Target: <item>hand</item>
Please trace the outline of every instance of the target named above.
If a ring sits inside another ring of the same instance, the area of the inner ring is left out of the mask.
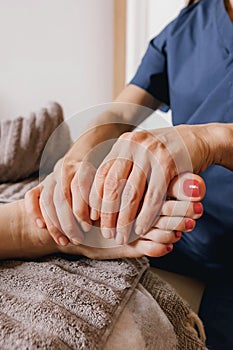
[[[140,237],[135,241],[131,243],[111,248],[96,248],[82,245],[76,246],[70,244],[65,247],[59,247],[59,251],[68,254],[79,254],[84,255],[92,259],[112,259],[129,257],[127,258],[136,258],[145,255],[153,257],[160,257],[170,253],[173,249],[173,245],[181,239],[182,235],[180,231],[191,232],[195,226],[195,221],[201,217],[203,213],[203,207],[199,200],[203,199],[205,192],[205,185],[203,179],[197,175],[185,174],[180,177],[176,177],[169,186],[168,191],[168,196],[174,199],[165,201],[161,211],[161,216],[156,225],[152,228],[144,236]],[[182,186],[185,180],[198,182],[200,186],[200,197],[194,197],[190,203],[190,196],[185,196],[182,191]]]
[[[75,244],[80,244],[83,237],[82,229],[84,232],[89,230],[92,224],[90,218],[88,203],[89,192],[95,175],[95,169],[89,162],[69,162],[68,159],[61,159],[55,166],[54,172],[47,176],[45,180],[41,182],[38,186],[26,193],[25,200],[25,207],[27,212],[36,225],[41,228],[46,227],[57,244],[64,246],[71,241]]]
[[[98,220],[100,217],[100,222],[102,233],[105,238],[111,238],[115,237],[118,244],[124,244],[128,242],[131,230],[134,224],[134,231],[139,235],[143,235],[153,226],[159,215],[167,190],[169,184],[175,176],[184,172],[191,171],[199,172],[208,166],[208,147],[201,137],[200,127],[186,125],[175,128],[166,128],[153,131],[133,132],[123,134],[117,141],[108,155],[97,170],[90,194],[91,220]],[[193,193],[196,197],[200,197],[198,183],[194,183],[189,191],[190,198]]]

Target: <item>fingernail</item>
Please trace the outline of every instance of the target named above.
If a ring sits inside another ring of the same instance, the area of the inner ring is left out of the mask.
[[[191,197],[199,197],[200,195],[200,190],[199,186],[200,186],[199,182],[196,180],[188,180],[188,179],[184,181],[183,186],[183,191],[186,196]]]
[[[59,245],[64,246],[66,246],[69,242],[68,238],[63,236],[62,236],[58,238]]]
[[[99,219],[99,215],[97,210],[95,209],[91,209],[91,211],[90,216],[91,220],[95,221]]]
[[[175,234],[176,237],[179,238],[182,236],[182,232],[178,231],[176,231]]]
[[[195,215],[196,214],[201,214],[203,211],[203,207],[201,203],[194,203],[193,206]]]
[[[167,245],[167,251],[170,252],[173,250],[173,245]]]
[[[123,245],[124,243],[124,239],[121,235],[117,234],[119,235],[116,235],[115,240],[118,245]]]
[[[139,235],[143,235],[144,233],[144,231],[142,227],[140,226],[135,226],[135,234]]]
[[[44,222],[40,219],[38,217],[36,220],[36,225],[40,228],[44,228],[45,226]]]
[[[113,233],[111,229],[107,228],[102,228],[101,231],[104,237],[104,238],[108,239],[113,238]]]
[[[194,228],[194,224],[193,220],[189,219],[185,221],[185,228],[188,230],[192,230]]]
[[[84,232],[89,232],[92,226],[86,222],[82,221],[81,220],[80,225],[81,227]]]

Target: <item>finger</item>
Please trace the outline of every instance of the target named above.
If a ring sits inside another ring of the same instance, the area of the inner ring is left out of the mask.
[[[164,173],[162,168],[158,165],[159,166],[153,166],[150,177],[148,187],[146,193],[144,197],[143,203],[135,223],[135,234],[142,235],[149,231],[153,224],[161,209],[163,203],[167,188],[166,180],[170,177],[168,169],[164,169]]]
[[[55,186],[53,199],[56,210],[57,217],[62,231],[69,239],[73,244],[79,244],[81,243],[83,239],[83,235],[76,221],[70,206],[66,199],[64,198],[63,193],[61,189],[58,184]]]
[[[138,166],[135,163],[129,176],[121,197],[121,201],[116,230],[117,231],[116,238],[116,242],[119,244],[124,244],[128,243],[129,238],[134,220],[135,220],[140,204],[142,198],[144,193],[147,180],[146,173]]]
[[[59,245],[66,246],[69,242],[69,241],[66,236],[63,235],[61,228],[59,224],[59,221],[56,214],[56,210],[53,201],[53,193],[55,185],[55,183],[51,183],[48,190],[46,186],[44,188],[41,194],[40,201],[40,207],[47,229],[52,237],[53,237],[54,241]]]
[[[154,226],[155,227],[160,229],[163,230],[173,231],[173,230],[177,231],[186,232],[191,232],[195,228],[195,224],[196,224],[195,220],[187,218],[173,217],[161,216],[156,222]]]
[[[91,189],[89,198],[90,208],[91,206],[90,216],[91,220],[95,221],[99,219],[102,202],[103,194],[104,183],[108,172],[112,165],[114,161],[110,160],[111,161],[106,161],[100,165],[100,166],[97,170],[95,176]]]
[[[183,234],[179,231],[167,231],[159,229],[153,228],[150,231],[143,236],[143,239],[148,239],[154,242],[164,244],[172,244],[177,242],[181,239],[182,235]]]
[[[203,179],[199,176],[195,174],[188,173],[184,173],[174,178],[169,185],[167,195],[170,197],[175,198],[180,200],[201,201],[205,195],[206,189],[205,183]]]
[[[63,195],[67,201],[70,205],[71,207],[71,202],[72,198],[71,197],[70,184],[76,171],[76,168],[77,164],[71,163],[71,164],[63,159],[60,159],[55,166],[54,170],[56,178],[57,180],[58,178],[60,182],[59,186],[60,185]]]
[[[186,217],[194,219],[199,219],[203,214],[203,205],[199,202],[195,202],[172,200],[168,200],[163,203],[163,204],[160,215],[164,216],[175,217]]]
[[[82,163],[79,169],[76,173],[71,183],[72,203],[72,209],[75,216],[78,221],[84,232],[88,232],[90,230],[92,223],[90,219],[89,201],[89,197],[92,184],[94,180],[95,174],[95,168],[91,164],[87,163]]]
[[[115,235],[115,230],[118,212],[120,207],[121,199],[121,194],[124,188],[127,179],[130,173],[132,167],[132,163],[130,160],[122,159],[117,159],[112,165],[106,177],[104,184],[102,206],[101,205],[100,221],[101,229],[102,233],[105,238],[113,238]]]
[[[45,224],[43,216],[41,212],[39,202],[41,191],[42,189],[40,185],[28,191],[25,195],[25,208],[28,215],[35,224],[40,228],[44,228],[45,226]]]

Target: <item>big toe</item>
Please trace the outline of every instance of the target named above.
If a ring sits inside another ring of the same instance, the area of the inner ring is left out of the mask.
[[[168,190],[167,195],[172,198],[174,198],[180,200],[199,201],[203,199],[205,195],[206,191],[206,188],[204,180],[198,175],[190,173],[185,173],[175,177],[171,182],[168,188]]]

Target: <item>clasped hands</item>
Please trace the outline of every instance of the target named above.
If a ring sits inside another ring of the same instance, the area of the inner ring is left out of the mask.
[[[146,249],[144,254],[160,256],[165,254],[172,250],[173,244],[181,239],[181,232],[188,232],[194,229],[196,219],[200,218],[203,212],[201,201],[205,193],[205,186],[203,180],[198,176],[190,173],[194,164],[197,149],[193,150],[188,141],[189,136],[184,132],[181,138],[173,127],[152,131],[137,131],[126,133],[120,136],[96,170],[88,156],[82,159],[70,157],[69,153],[56,164],[53,172],[35,188],[26,194],[26,209],[35,224],[40,227],[46,227],[57,244],[65,246],[70,242],[74,244],[81,244],[85,233],[91,230],[93,225],[99,225],[102,234],[106,239],[113,238],[118,245],[128,244],[132,233],[137,235],[139,239],[157,246],[157,250],[151,254],[150,249]],[[200,167],[197,160],[194,167]]]

